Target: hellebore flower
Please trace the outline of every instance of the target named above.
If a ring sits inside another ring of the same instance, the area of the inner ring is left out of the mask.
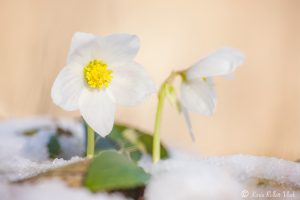
[[[182,73],[181,96],[181,108],[186,120],[188,126],[191,133],[192,133],[192,129],[188,113],[190,112],[194,112],[205,115],[211,115],[214,113],[216,105],[216,94],[213,82],[212,77],[217,76],[231,76],[236,69],[238,67],[242,64],[245,58],[243,54],[237,50],[229,48],[221,48],[202,59],[198,61]]]
[[[71,45],[66,66],[59,73],[52,87],[51,95],[55,104],[68,111],[79,110],[83,118],[92,129],[103,137],[110,133],[113,127],[115,111],[115,104],[131,106],[143,101],[146,97],[155,91],[154,84],[145,70],[142,66],[133,60],[139,49],[139,40],[137,36],[126,34],[114,34],[104,37],[86,33],[75,33],[72,39]]]

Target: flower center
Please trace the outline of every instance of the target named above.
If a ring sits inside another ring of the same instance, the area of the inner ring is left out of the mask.
[[[108,69],[108,68],[107,64],[100,60],[94,59],[96,60],[92,60],[86,65],[85,65],[83,73],[84,73],[84,78],[89,87],[94,88],[102,89],[108,87],[111,82],[113,77],[111,75],[113,71]]]

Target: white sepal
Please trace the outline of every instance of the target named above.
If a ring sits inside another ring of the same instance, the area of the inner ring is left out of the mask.
[[[194,134],[191,121],[188,110],[183,106],[181,106],[181,110],[183,114],[188,130],[189,133],[192,140],[193,141],[197,140],[195,138],[195,134]]]
[[[106,92],[107,91],[101,91],[88,89],[84,89],[80,97],[79,104],[79,109],[82,116],[89,126],[97,133],[103,137],[104,137],[110,133],[112,129],[114,121],[115,110],[115,106],[113,101],[112,100]]]
[[[236,69],[238,67],[243,63],[245,58],[243,54],[239,51],[235,49],[229,48],[221,48],[205,57],[206,58],[201,59],[194,64],[186,71],[187,79],[191,80],[193,79],[197,79],[205,77],[220,76],[228,75],[233,73]]]
[[[186,109],[191,112],[196,112],[200,114],[207,115],[211,115],[214,113],[216,104],[216,96],[213,85],[212,84],[209,80],[201,80],[195,79],[197,80],[186,81],[182,83],[181,88],[181,102]]]
[[[51,96],[54,103],[59,106],[68,111],[78,110],[78,103],[81,92],[84,87],[84,81],[83,77],[82,68],[80,65],[76,64],[69,64],[69,65],[63,68],[58,75],[55,80],[52,87],[51,92]]]
[[[123,65],[119,66],[112,67],[113,73],[113,80],[110,85],[108,89],[111,93],[114,98],[115,102],[122,105],[131,106],[138,104],[151,94],[155,92],[155,87],[154,83],[144,68],[144,67],[134,62],[128,62]]]
[[[88,33],[80,32],[76,32],[73,36],[71,42],[70,48],[68,53],[68,57],[74,53],[77,50],[84,47],[85,46],[90,43],[94,41],[96,37],[100,37],[101,36],[96,36],[92,34]],[[70,60],[70,58],[67,59]]]
[[[106,61],[109,64],[113,66],[120,65],[122,65],[133,60],[139,50],[140,44],[139,39],[136,35],[126,34],[111,34],[113,35],[106,36],[99,40],[99,44],[102,50],[101,55],[102,59]]]

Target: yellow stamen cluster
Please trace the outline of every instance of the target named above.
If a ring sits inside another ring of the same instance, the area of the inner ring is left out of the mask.
[[[102,89],[108,87],[112,80],[112,70],[109,70],[107,64],[100,60],[94,59],[96,60],[91,60],[84,68],[84,77],[89,87],[94,88]]]

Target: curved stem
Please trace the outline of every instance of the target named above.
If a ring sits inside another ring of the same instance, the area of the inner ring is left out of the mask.
[[[86,154],[87,158],[93,158],[94,154],[94,131],[87,123],[87,147]]]
[[[163,106],[166,93],[166,87],[168,84],[172,84],[172,83],[175,78],[179,73],[177,72],[172,72],[169,76],[164,82],[161,86],[158,95],[158,102],[156,114],[155,121],[153,136],[153,142],[152,155],[153,163],[155,163],[159,161],[160,159],[160,133],[162,116]]]

